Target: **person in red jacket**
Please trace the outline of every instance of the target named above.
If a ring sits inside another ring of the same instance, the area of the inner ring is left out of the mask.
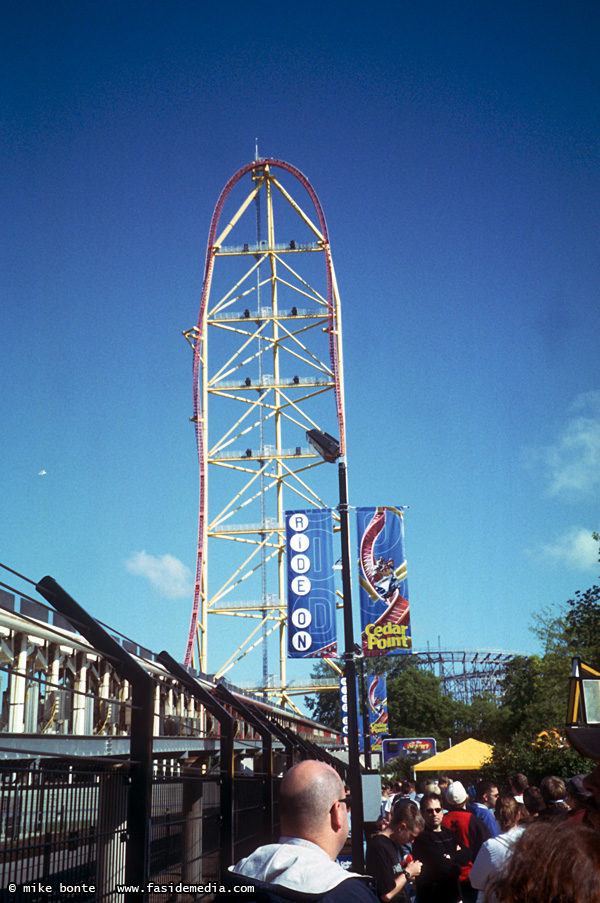
[[[469,880],[469,874],[472,864],[484,841],[490,838],[490,831],[482,820],[468,811],[466,807],[468,798],[467,794],[463,785],[460,781],[453,781],[446,791],[446,799],[450,809],[443,817],[442,826],[452,830],[461,849],[469,849],[468,863],[462,866],[460,878],[461,892],[464,903],[475,903],[477,896],[477,890],[472,887]]]

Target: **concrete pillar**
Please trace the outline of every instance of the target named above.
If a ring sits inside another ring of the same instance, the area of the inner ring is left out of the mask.
[[[113,717],[114,711],[114,707],[110,705],[110,669],[106,661],[102,665],[102,675],[100,683],[100,697],[103,701],[103,711],[102,720],[104,724],[103,733],[108,734],[115,734],[115,729]]]
[[[19,634],[15,639],[15,672],[10,673],[9,702],[9,710],[8,729],[9,733],[23,733],[25,728],[25,709],[27,650],[27,637]]]
[[[159,680],[156,681],[154,709],[154,723],[153,732],[155,737],[160,736],[161,728],[161,717],[160,713],[161,701],[161,696],[162,682]]]
[[[130,687],[129,682],[125,680],[121,680],[119,693],[121,705],[119,706],[120,712],[119,722],[120,726],[119,734],[128,734],[131,726],[131,708]]]
[[[58,716],[58,710],[59,706],[58,697],[59,670],[60,666],[59,650],[56,644],[51,643],[48,648],[48,668],[47,673],[49,686],[48,687],[46,697],[46,713],[47,717],[44,732],[51,733],[57,733],[57,728],[56,720]]]
[[[77,670],[74,649],[68,645],[59,644],[60,660],[60,666],[63,670],[61,695],[60,710],[61,725],[60,727],[61,733],[68,734],[74,733],[74,716],[75,694],[72,688],[75,684]]]
[[[85,695],[87,688],[87,675],[89,664],[84,653],[77,654],[77,668],[75,678],[75,682],[73,702],[73,734],[78,735],[85,735],[85,722],[86,704],[87,700]]]

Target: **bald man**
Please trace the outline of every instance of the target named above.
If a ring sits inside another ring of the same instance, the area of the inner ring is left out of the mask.
[[[253,895],[244,894],[244,899],[277,903],[291,900],[324,903],[377,903],[377,899],[368,887],[365,878],[342,868],[335,860],[345,843],[349,832],[348,811],[349,799],[346,795],[343,783],[335,770],[323,762],[312,760],[305,760],[296,765],[285,774],[280,787],[279,804],[281,835],[278,843],[259,847],[253,854],[237,863],[230,871],[232,879],[239,885],[254,885],[255,891]]]

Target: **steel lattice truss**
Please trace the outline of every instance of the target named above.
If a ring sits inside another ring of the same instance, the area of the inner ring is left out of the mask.
[[[281,685],[285,687],[285,509],[330,507],[323,495],[335,493],[337,475],[306,445],[305,430],[316,428],[336,435],[345,454],[340,304],[323,210],[313,189],[300,171],[282,161],[262,159],[245,166],[229,180],[218,201],[210,228],[200,313],[196,327],[184,333],[194,351],[194,415],[200,471],[199,535],[195,593],[185,663],[191,664],[197,639],[200,670],[207,671],[209,614],[226,615],[253,620],[258,622],[233,653],[218,644],[219,677],[275,630],[279,636],[279,666]],[[237,207],[233,197],[246,184]]]
[[[475,696],[490,695],[498,699],[502,696],[502,684],[508,662],[514,658],[515,653],[483,651],[434,651],[411,653],[422,669],[432,671],[441,681],[442,691],[456,700],[469,704]],[[326,678],[288,683],[286,690],[288,695],[302,695],[327,691],[339,692],[339,680],[332,674],[331,680]],[[245,683],[241,686],[246,690],[278,696],[281,688],[272,684],[265,687],[256,683]]]
[[[429,651],[417,653],[422,668],[430,670],[440,678],[443,692],[462,702],[470,703],[473,697],[490,694],[495,697],[500,697],[507,663],[515,656],[510,653],[496,652],[440,651],[434,652]]]

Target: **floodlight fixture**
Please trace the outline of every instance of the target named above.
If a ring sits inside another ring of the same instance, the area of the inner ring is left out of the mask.
[[[338,440],[326,433],[316,429],[306,430],[306,437],[309,443],[318,454],[324,460],[329,463],[335,463],[340,456],[340,449]]]

